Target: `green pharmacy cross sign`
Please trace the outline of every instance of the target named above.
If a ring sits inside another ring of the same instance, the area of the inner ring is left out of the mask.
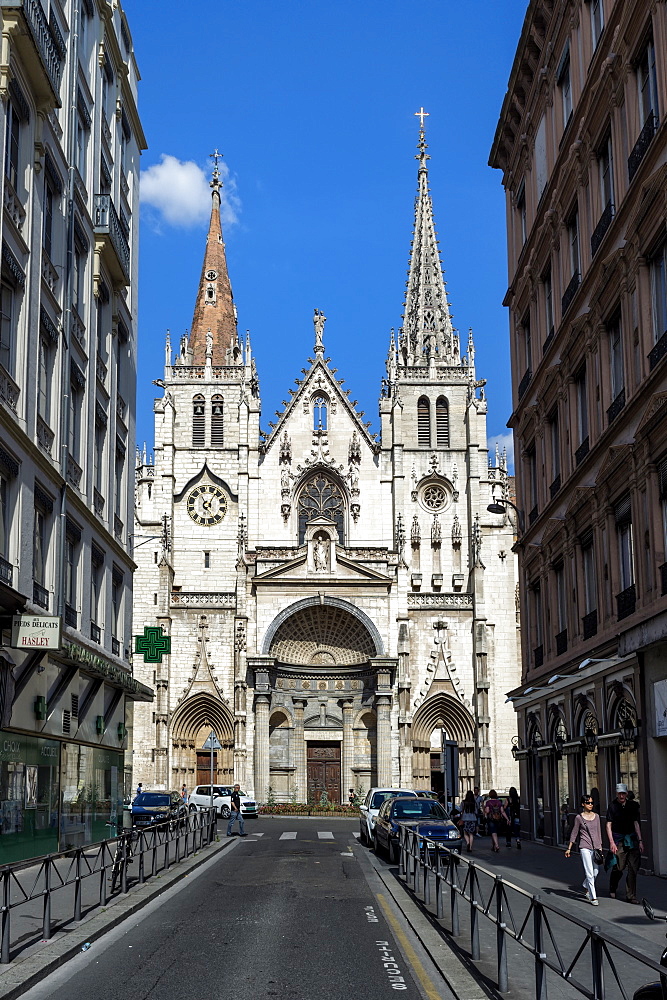
[[[135,653],[143,654],[144,662],[149,663],[161,663],[163,655],[168,655],[171,651],[171,637],[163,633],[162,627],[153,627],[145,626],[143,635],[139,635],[135,636]]]

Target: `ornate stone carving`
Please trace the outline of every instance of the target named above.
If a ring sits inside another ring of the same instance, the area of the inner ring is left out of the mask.
[[[479,519],[479,514],[476,512],[471,532],[472,538],[472,545],[473,567],[484,569],[485,567],[481,559],[482,535]]]
[[[348,461],[350,464],[354,463],[358,465],[361,463],[361,455],[360,440],[357,431],[355,429],[351,438],[348,451]]]
[[[436,512],[433,516],[433,521],[431,525],[431,542],[434,546],[442,544],[441,543],[442,538],[441,525],[438,514]]]
[[[172,590],[171,595],[171,601],[172,605],[188,607],[205,607],[209,608],[222,607],[234,608],[236,605],[236,597],[235,593],[217,592],[203,592],[199,593],[178,591]]]
[[[357,523],[358,519],[360,515],[360,503],[351,503],[350,507],[350,511],[354,522]]]
[[[413,593],[407,595],[409,608],[416,609],[433,610],[437,609],[448,610],[472,610],[473,606],[473,594],[441,593]]]
[[[238,619],[235,625],[235,648],[237,652],[244,651],[246,648],[246,622]]]
[[[457,514],[454,514],[454,517],[452,527],[452,543],[453,547],[459,547],[462,542],[462,531],[460,522]]]
[[[287,433],[286,429],[280,441],[279,462],[282,464],[290,464],[292,460],[292,454],[291,441]]]
[[[420,544],[421,534],[419,522],[417,515],[415,514],[413,518],[411,530],[411,543],[413,547],[419,547]]]

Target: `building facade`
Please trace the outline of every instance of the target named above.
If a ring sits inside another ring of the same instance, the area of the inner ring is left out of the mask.
[[[219,215],[219,177],[214,170],[212,215],[191,331],[182,341],[175,359],[168,339],[161,398],[155,401],[155,461],[138,456],[135,533],[149,537],[162,533],[162,543],[136,548],[135,630],[160,624],[171,637],[171,656],[137,676],[156,689],[156,706],[138,706],[135,718],[135,777],[149,787],[179,787],[209,780],[210,755],[202,746],[212,728],[223,746],[214,759],[218,782],[237,781],[261,801],[346,801],[349,788],[360,791],[378,783],[444,787],[441,753],[446,756],[447,790],[456,796],[474,784],[509,786],[516,771],[509,749],[514,720],[503,693],[519,679],[512,522],[486,511],[493,495],[505,496],[510,487],[504,456],[487,457],[485,381],[477,379],[472,332],[463,358],[451,320],[435,232],[428,182],[426,143],[422,129],[413,240],[403,326],[390,345],[380,399],[381,435],[372,435],[324,350],[324,314],[314,311],[314,349],[270,432],[261,432],[259,382],[250,344],[239,341]]]
[[[491,165],[502,170],[507,202],[510,325],[518,504],[526,513],[526,528],[520,539],[523,683],[511,693],[518,713],[518,745],[527,832],[550,843],[564,843],[568,820],[585,791],[605,810],[617,781],[626,781],[640,801],[647,867],[667,873],[667,819],[662,789],[667,775],[667,540],[667,236],[664,192],[667,167],[667,11],[664,4],[610,0],[534,1],[529,4],[491,154]]]
[[[89,0],[1,0],[0,96],[2,103],[0,378],[0,614],[3,618],[0,657],[0,841],[3,861],[42,854],[108,837],[107,821],[118,817],[122,804],[131,700],[152,696],[130,673],[132,566],[131,551],[136,360],[138,179],[140,150],[146,146],[137,112],[137,71],[125,15],[119,5]],[[62,625],[59,649],[13,648],[10,623],[19,614],[47,615]]]

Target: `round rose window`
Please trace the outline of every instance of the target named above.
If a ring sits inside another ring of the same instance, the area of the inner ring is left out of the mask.
[[[421,495],[421,504],[428,510],[434,512],[441,511],[448,505],[449,499],[449,494],[445,487],[439,484],[429,484],[423,488]]]

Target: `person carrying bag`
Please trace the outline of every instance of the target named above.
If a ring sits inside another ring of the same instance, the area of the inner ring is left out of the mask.
[[[598,905],[595,882],[600,867],[604,862],[604,856],[602,846],[600,816],[594,811],[593,800],[591,796],[583,796],[581,800],[582,812],[576,816],[570,836],[570,842],[564,856],[569,859],[573,847],[578,840],[585,877],[583,884],[586,899],[593,905]]]

